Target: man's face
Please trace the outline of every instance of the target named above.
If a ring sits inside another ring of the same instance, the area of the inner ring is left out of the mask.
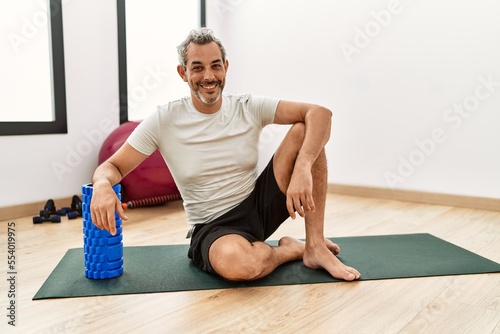
[[[215,112],[221,107],[221,96],[225,83],[226,72],[228,65],[227,61],[223,62],[221,52],[216,42],[212,42],[204,45],[199,45],[191,43],[187,50],[187,61],[185,70],[182,66],[178,66],[178,71],[182,78],[190,86],[193,103],[198,110],[204,112]]]

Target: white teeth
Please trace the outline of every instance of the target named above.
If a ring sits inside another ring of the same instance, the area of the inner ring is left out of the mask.
[[[212,89],[216,87],[216,85],[206,86],[202,85],[203,88],[206,89]]]

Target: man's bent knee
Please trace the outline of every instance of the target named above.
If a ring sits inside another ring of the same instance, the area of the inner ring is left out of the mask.
[[[253,280],[260,277],[262,270],[260,261],[256,257],[251,251],[252,246],[250,242],[238,235],[226,235],[216,240],[209,249],[209,258],[212,268],[222,277],[228,280],[241,281]]]

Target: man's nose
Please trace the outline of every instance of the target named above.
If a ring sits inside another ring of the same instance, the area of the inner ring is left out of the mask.
[[[204,71],[204,75],[203,79],[206,81],[213,81],[215,78],[213,71],[211,69],[207,69]]]

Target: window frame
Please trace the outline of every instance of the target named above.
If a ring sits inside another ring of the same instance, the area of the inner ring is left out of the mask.
[[[67,133],[67,114],[66,95],[65,72],[64,53],[63,30],[62,7],[61,0],[51,0],[48,8],[48,12],[50,23],[51,58],[52,66],[52,87],[54,120],[45,122],[44,121],[10,122],[0,122],[0,136],[26,135],[57,134]]]

